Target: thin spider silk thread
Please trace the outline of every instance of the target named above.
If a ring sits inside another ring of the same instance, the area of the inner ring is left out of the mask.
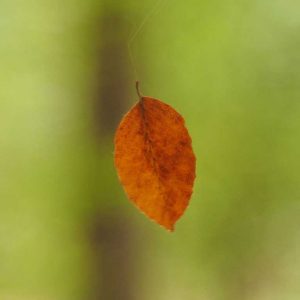
[[[138,82],[138,78],[139,78],[133,55],[132,56],[132,51],[131,47],[133,42],[141,31],[145,25],[149,20],[158,10],[162,5],[164,3],[168,1],[169,0],[158,0],[153,7],[144,18],[141,22],[137,29],[131,35],[128,40],[127,44],[130,61],[134,72],[136,82]]]

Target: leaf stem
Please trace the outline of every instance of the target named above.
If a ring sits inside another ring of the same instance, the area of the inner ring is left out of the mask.
[[[143,96],[140,92],[139,85],[139,81],[136,81],[136,88],[137,94],[140,100],[142,100]]]

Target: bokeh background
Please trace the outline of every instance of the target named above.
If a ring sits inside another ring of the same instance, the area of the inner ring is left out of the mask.
[[[273,0],[235,1],[207,0],[168,1],[48,0],[36,1],[0,0],[0,294],[0,300],[167,300],[171,299],[210,300],[300,300],[300,64],[300,2],[293,0]],[[185,117],[197,158],[197,179],[189,208],[177,224],[175,233],[170,233],[147,219],[126,199],[113,165],[113,135],[119,120],[137,99],[134,88],[135,68],[138,74],[143,93],[169,103]],[[127,43],[143,22],[142,28],[130,44],[134,63],[130,62]]]

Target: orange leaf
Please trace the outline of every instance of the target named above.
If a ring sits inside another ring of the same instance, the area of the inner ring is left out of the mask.
[[[121,122],[117,130],[115,137],[115,155],[114,153],[115,164],[121,182],[128,196],[136,205],[140,210],[153,220],[167,229],[173,231],[175,223],[185,211],[192,193],[193,184],[195,177],[195,158],[191,144],[191,139],[184,125],[184,119],[170,106],[156,99],[141,96],[138,91],[140,99],[124,117]]]

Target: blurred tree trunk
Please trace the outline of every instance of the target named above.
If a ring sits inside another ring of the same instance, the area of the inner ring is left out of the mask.
[[[118,209],[114,209],[113,212],[103,210],[91,218],[90,231],[91,244],[94,267],[91,290],[92,300],[98,300],[103,299],[108,300],[118,299],[131,300],[136,298],[133,252],[133,228],[124,217],[122,212],[118,213]],[[128,25],[120,8],[112,8],[111,1],[105,1],[102,16],[101,32],[99,88],[95,103],[95,118],[96,136],[100,144],[108,140],[113,141],[113,135],[127,105],[129,80],[128,55],[127,47]],[[103,201],[110,201],[110,197]],[[115,178],[107,179],[113,181]],[[113,198],[117,199],[117,194]],[[106,166],[100,166],[102,169]]]

